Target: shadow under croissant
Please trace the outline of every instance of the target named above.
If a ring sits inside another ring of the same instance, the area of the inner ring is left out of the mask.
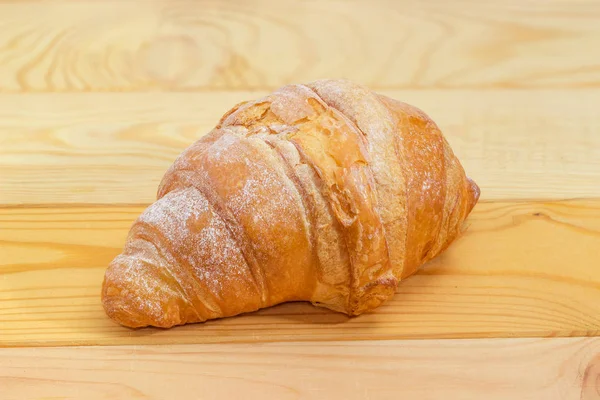
[[[205,328],[212,329],[216,327],[226,327],[234,325],[238,328],[247,327],[253,330],[269,330],[280,324],[292,323],[294,325],[299,323],[303,324],[328,325],[344,323],[352,319],[360,318],[360,316],[356,317],[351,317],[342,313],[315,306],[308,302],[297,301],[284,303],[261,309],[255,311],[217,319],[200,322],[177,325],[170,328],[162,328],[150,326],[137,328],[122,327],[130,331],[134,332],[135,336],[149,336],[164,331],[197,331]],[[265,323],[264,318],[276,318],[269,323]]]
[[[220,340],[227,340],[227,336],[232,336],[232,340],[243,342],[244,338],[238,334],[242,330],[246,333],[242,336],[250,335],[259,340],[276,340],[280,336],[293,336],[295,340],[301,340],[303,330],[326,326],[341,325],[349,323],[355,330],[362,320],[371,324],[378,319],[378,315],[382,316],[391,313],[404,313],[407,309],[402,307],[402,303],[414,303],[413,298],[419,296],[423,287],[434,287],[440,284],[441,275],[428,271],[428,266],[436,268],[444,264],[445,254],[441,254],[435,259],[427,263],[415,274],[402,280],[394,296],[376,309],[369,311],[357,316],[351,316],[322,307],[314,305],[309,302],[299,301],[282,303],[255,311],[207,321],[174,326],[170,328],[161,328],[149,326],[138,328],[131,328],[125,327],[134,337],[146,337],[168,331],[183,333],[188,332],[192,335],[202,331],[210,331],[210,336],[218,335]],[[286,333],[280,332],[283,327]],[[360,336],[359,332],[355,333]]]

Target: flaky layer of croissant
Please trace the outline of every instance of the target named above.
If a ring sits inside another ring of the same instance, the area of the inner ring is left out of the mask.
[[[446,249],[458,235],[463,222],[479,198],[479,188],[465,173],[436,124],[420,110],[344,80],[322,80],[303,85],[288,85],[259,100],[239,104],[222,117],[216,128],[185,150],[165,174],[158,190],[158,200],[142,213],[133,225],[123,251],[107,268],[102,290],[102,301],[108,316],[128,327],[154,326],[167,327],[240,314],[288,301],[305,301],[354,316],[375,308],[394,294],[399,281],[415,272],[420,266]]]

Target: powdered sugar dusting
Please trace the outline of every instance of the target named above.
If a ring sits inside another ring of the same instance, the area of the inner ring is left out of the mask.
[[[226,133],[211,146],[210,162],[223,170],[229,167],[233,174],[236,170],[236,178],[220,176],[215,184],[220,186],[219,190],[229,211],[240,221],[244,220],[252,226],[272,229],[277,229],[302,221],[305,227],[308,225],[305,214],[302,209],[302,202],[299,195],[285,174],[280,160],[276,159],[268,145],[261,139],[240,137],[230,133]],[[260,248],[266,248],[269,254],[275,256],[277,249],[273,243],[260,243]],[[285,234],[280,240],[286,241]],[[252,231],[247,232],[251,237]]]
[[[205,197],[194,187],[170,193],[152,206],[140,217],[140,221],[156,225],[168,238],[178,255],[192,266],[195,277],[201,282],[205,284],[211,294],[220,296],[223,286],[228,286],[228,281],[242,278],[248,271],[245,261],[237,244],[231,237],[224,222],[215,214]]]
[[[207,212],[208,208],[208,202],[194,187],[175,191],[169,193],[146,209],[144,213],[139,217],[139,221],[157,226],[175,247],[180,246],[182,241],[188,240],[190,235],[190,218],[197,219],[203,213]]]
[[[229,287],[232,282],[241,280],[247,281],[250,276],[248,267],[237,244],[230,235],[224,222],[214,214],[209,223],[199,233],[196,246],[198,263],[195,264],[195,272],[198,278],[204,282],[216,296],[221,296],[224,287]]]
[[[226,133],[219,138],[210,148],[210,153],[209,155],[211,158],[220,159],[221,162],[226,162],[230,159],[227,157],[223,157],[223,153],[230,155],[235,152],[228,151],[237,142],[239,138],[234,134]],[[231,160],[232,162],[236,160]]]
[[[176,323],[180,317],[180,307],[184,306],[182,301],[170,302],[169,312],[165,313],[163,305],[171,299],[184,299],[185,294],[178,288],[166,282],[163,278],[166,273],[168,261],[158,255],[156,246],[148,241],[138,238],[128,242],[124,253],[116,257],[112,263],[113,268],[108,268],[106,279],[116,289],[121,291],[119,301],[113,304],[116,312],[129,315],[137,319],[137,314],[142,309],[144,314],[156,321],[163,321],[167,324]]]
[[[251,216],[252,225],[259,227],[265,227],[273,229],[291,224],[298,220],[299,214],[298,202],[293,201],[294,195],[291,188],[287,186],[277,172],[266,167],[246,160],[247,168],[250,170],[242,187],[228,199],[227,206],[233,214],[239,217]],[[259,244],[271,256],[278,256],[277,249],[272,241]],[[279,238],[285,242],[285,235]]]
[[[219,306],[232,307],[221,302],[225,299],[232,298],[242,291],[247,294],[258,293],[250,270],[237,243],[231,235],[225,223],[216,213],[203,194],[193,187],[170,192],[146,209],[137,221],[155,228],[166,238],[168,244],[152,243],[138,233],[153,234],[148,229],[141,226],[133,231],[124,253],[116,258],[113,263],[119,266],[117,275],[109,276],[115,288],[125,289],[120,298],[127,298],[130,305],[119,312],[130,313],[136,309],[143,309],[145,314],[159,320],[163,319],[176,320],[188,311],[184,311],[200,301],[208,311],[220,313]],[[190,271],[196,283],[188,281]],[[245,307],[243,301],[233,307]],[[170,315],[164,314],[167,307]]]

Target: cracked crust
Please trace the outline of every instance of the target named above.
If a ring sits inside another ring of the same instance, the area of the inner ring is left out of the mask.
[[[102,300],[108,316],[128,327],[154,326],[167,327],[240,314],[288,301],[305,301],[350,315],[358,315],[379,306],[393,295],[400,280],[413,274],[423,263],[439,254],[452,243],[479,196],[479,188],[468,178],[436,124],[422,111],[344,80],[322,80],[303,85],[288,85],[263,98],[238,104],[222,117],[215,129],[185,150],[165,174],[158,191],[158,200],[135,221],[123,253],[109,265],[103,285]]]

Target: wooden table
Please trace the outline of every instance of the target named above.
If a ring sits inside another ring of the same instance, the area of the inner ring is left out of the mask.
[[[537,399],[600,399],[600,277],[600,1],[508,1],[341,1],[150,1],[0,0],[0,348],[0,399],[77,398],[223,398],[243,394],[244,398]],[[120,251],[132,220],[153,200],[159,179],[180,151],[213,127],[223,113],[240,100],[252,99],[286,83],[304,82],[323,77],[345,77],[422,108],[439,124],[465,168],[482,188],[482,198],[469,219],[469,230],[447,252],[400,285],[396,298],[372,313],[353,319],[302,304],[286,304],[249,315],[168,330],[147,329],[132,331],[113,324],[102,311],[99,292],[105,266]]]

